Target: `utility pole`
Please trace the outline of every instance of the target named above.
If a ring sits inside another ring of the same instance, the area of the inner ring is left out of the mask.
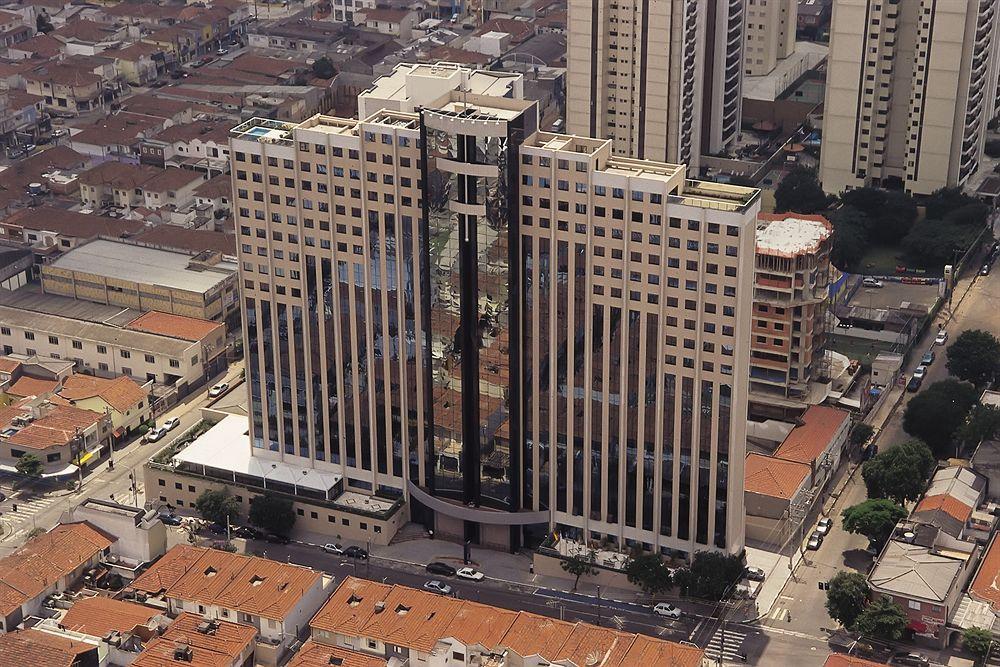
[[[601,627],[601,589],[599,584],[597,587],[597,626]]]

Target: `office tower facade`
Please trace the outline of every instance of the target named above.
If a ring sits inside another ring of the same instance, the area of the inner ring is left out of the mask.
[[[244,306],[254,454],[341,473],[348,489],[405,496],[411,517],[444,536],[507,548],[552,530],[583,539],[594,535],[658,550],[691,553],[702,547],[738,552],[743,546],[742,483],[757,190],[688,180],[684,166],[614,157],[610,141],[539,132],[534,102],[469,93],[467,76],[462,87],[415,111],[381,110],[360,121],[317,116],[297,125],[256,119],[234,129],[231,141]],[[453,67],[418,66],[404,76],[449,77]]]
[[[774,70],[779,61],[791,55],[795,48],[798,5],[798,0],[747,0],[744,67],[744,74],[751,76],[763,76]]]
[[[635,0],[570,0],[568,8],[567,87],[567,130],[576,135],[611,139],[614,155],[694,165],[702,154],[720,152],[738,136],[741,115],[745,0],[666,0],[652,3]]]
[[[831,26],[831,47],[828,63],[820,175],[825,189],[832,193],[866,185],[900,187],[917,194],[927,194],[942,187],[964,185],[981,164],[987,123],[993,118],[997,86],[998,0],[908,1],[837,0],[834,4]]]

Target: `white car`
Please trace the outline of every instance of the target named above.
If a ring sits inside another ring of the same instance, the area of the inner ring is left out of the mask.
[[[923,365],[919,365],[913,372],[912,377],[922,379],[926,376],[927,367]]]
[[[820,535],[825,536],[831,531],[833,524],[833,518],[826,517],[819,520],[816,530]]]
[[[864,287],[873,288],[883,288],[883,283],[875,278],[867,277],[863,279],[863,283]]]
[[[948,338],[948,334],[946,330],[942,330],[938,332],[938,333],[934,341],[935,345],[943,345],[947,342]]]
[[[166,431],[170,431],[174,429],[180,425],[180,421],[179,417],[172,417],[165,420],[162,425],[161,428]]]
[[[345,550],[343,546],[339,544],[333,543],[329,543],[322,546],[323,551],[329,554],[339,555],[343,555]]]
[[[208,393],[208,396],[213,398],[217,397],[221,395],[227,391],[229,387],[228,383],[223,382],[215,385],[211,387]]]
[[[453,590],[451,586],[440,581],[436,580],[426,582],[423,586],[424,589],[444,595],[451,595]]]
[[[485,575],[481,572],[470,567],[466,567],[456,570],[456,576],[460,578],[476,581],[480,581],[484,579]]]
[[[155,442],[159,440],[166,435],[167,431],[165,428],[159,427],[155,427],[146,432],[145,439],[148,442]]]
[[[219,48],[215,53],[219,56],[224,56],[228,54],[228,49],[224,48]]]
[[[657,603],[653,608],[653,613],[659,616],[675,619],[679,619],[684,613],[678,608],[666,602]]]

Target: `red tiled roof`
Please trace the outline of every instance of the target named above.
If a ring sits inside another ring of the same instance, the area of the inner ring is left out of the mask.
[[[133,408],[140,402],[145,400],[148,394],[142,387],[128,376],[122,376],[112,379],[101,378],[94,376],[75,374],[65,379],[58,395],[69,401],[77,401],[95,397],[99,397],[118,412],[123,413]]]
[[[102,419],[104,415],[92,411],[54,403],[47,415],[36,419],[5,439],[11,445],[38,450],[42,450],[66,445],[74,438],[79,430],[84,430],[92,426]],[[10,421],[6,420],[4,426]]]
[[[15,225],[33,230],[53,232],[66,237],[86,239],[101,236],[121,237],[130,236],[143,230],[145,226],[141,221],[112,218],[90,214],[84,214],[51,206],[43,206],[35,208],[27,208],[17,211],[5,219],[4,224]]]
[[[788,500],[792,499],[804,481],[811,474],[811,468],[807,465],[802,463],[756,453],[751,453],[746,457],[745,466],[745,491]]]
[[[93,651],[96,660],[97,654],[97,646],[33,629],[25,630],[16,630],[0,636],[0,654],[5,665],[44,665],[44,667],[71,667],[79,664],[80,654]]]
[[[964,523],[970,518],[974,508],[966,505],[953,496],[946,494],[938,494],[940,495],[926,496],[921,499],[914,509],[913,513],[938,510],[943,511],[955,519]]]
[[[8,388],[7,393],[12,396],[19,398],[34,396],[43,396],[53,393],[58,386],[58,382],[54,380],[40,379],[27,376],[21,376],[12,386]]]
[[[225,328],[223,324],[214,321],[153,311],[148,311],[126,325],[127,329],[152,333],[194,342],[200,341],[219,330]]]
[[[995,613],[1000,613],[1000,548],[997,544],[997,537],[1000,533],[994,533],[993,538],[981,561],[978,571],[969,588],[970,596],[978,600],[990,603]]]
[[[152,618],[160,613],[158,610],[139,604],[98,596],[83,599],[73,604],[59,623],[62,628],[98,637],[104,637],[113,631],[128,632],[140,625],[146,625]]]
[[[813,405],[808,408],[801,418],[802,423],[793,429],[774,453],[776,457],[804,463],[812,463],[822,454],[844,422],[850,420],[850,415],[845,411],[830,407],[818,405]]]
[[[231,667],[247,651],[258,635],[257,630],[252,626],[220,620],[216,620],[217,626],[210,632],[200,632],[197,628],[206,621],[200,616],[186,612],[179,615],[161,636],[150,642],[132,664],[133,667],[177,667],[181,665],[193,667]],[[174,659],[174,650],[179,645],[187,645],[191,651],[191,659],[180,663]]]
[[[338,663],[342,667],[386,667],[386,659],[338,647],[330,646],[318,643],[309,639],[294,656],[286,667],[328,667]],[[339,663],[333,660],[333,658],[340,659]]]

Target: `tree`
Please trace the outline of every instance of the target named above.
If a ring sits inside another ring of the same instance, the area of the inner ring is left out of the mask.
[[[992,636],[991,632],[985,629],[976,627],[969,627],[963,633],[963,646],[981,663],[985,660],[989,653],[992,643]]]
[[[922,440],[928,444],[937,457],[944,458],[954,453],[951,445],[953,437],[964,422],[970,410],[978,401],[978,393],[973,385],[950,379],[936,382],[910,400],[904,413],[903,428],[909,434]]]
[[[906,509],[891,500],[882,498],[868,500],[845,509],[842,514],[843,526],[846,531],[866,536],[873,547],[880,548],[888,538],[896,524],[908,515]]]
[[[962,332],[946,350],[948,372],[962,380],[968,381],[979,387],[987,385],[1000,375],[1000,340],[987,331],[976,329]]]
[[[935,458],[926,444],[918,441],[911,441],[887,449],[865,463],[862,469],[862,475],[865,482],[869,498],[889,498],[900,504],[919,498],[924,490],[925,483],[935,465]]]
[[[856,209],[845,206],[829,216],[834,228],[832,239],[833,246],[831,259],[835,266],[843,270],[849,270],[857,266],[864,256],[868,248],[867,226],[868,221],[865,215]]]
[[[671,572],[667,565],[659,554],[643,554],[629,560],[624,570],[630,583],[637,586],[652,598],[656,595],[669,589],[672,581]]]
[[[701,551],[696,553],[689,567],[675,571],[673,579],[683,593],[708,600],[719,601],[731,595],[734,585],[742,579],[744,568],[743,560],[738,556],[713,552]]]
[[[317,77],[323,79],[329,79],[336,75],[337,71],[332,62],[325,55],[313,62],[312,68],[313,74]]]
[[[231,494],[227,486],[220,490],[207,489],[200,494],[195,502],[195,508],[204,519],[222,525],[234,522],[239,516],[239,503]]]
[[[288,535],[293,527],[297,516],[292,501],[268,491],[251,499],[248,518],[251,524],[273,534]]]
[[[978,201],[973,201],[960,207],[950,211],[943,217],[945,221],[959,225],[981,227],[985,222],[990,212],[990,207],[983,203]]]
[[[941,219],[946,217],[950,212],[960,208],[969,204],[977,203],[976,199],[963,193],[960,187],[951,187],[949,188],[942,188],[934,192],[924,200],[926,218],[933,219]]]
[[[960,224],[944,219],[926,218],[914,225],[901,244],[905,255],[912,263],[925,268],[939,269],[943,266],[954,261],[956,252],[964,251],[974,239],[979,230],[966,225]]]
[[[36,31],[43,34],[47,34],[53,30],[53,26],[51,22],[50,18],[45,10],[43,10],[36,16]]]
[[[1000,408],[992,405],[975,405],[969,415],[965,423],[960,426],[954,438],[961,448],[960,455],[965,452],[969,452],[979,445],[982,441],[992,439],[1000,435]]]
[[[36,479],[41,477],[43,470],[43,465],[40,459],[36,456],[29,453],[24,453],[18,460],[15,467],[17,472],[29,478]]]
[[[779,184],[775,192],[775,211],[779,213],[789,211],[807,214],[818,212],[828,207],[831,198],[824,192],[818,180],[815,170],[803,167],[797,166],[786,175]]]
[[[563,559],[560,564],[563,570],[574,577],[573,592],[577,589],[578,583],[581,576],[586,575],[596,575],[598,572],[594,565],[596,558],[596,553],[592,549],[584,553],[577,553],[567,559]]]
[[[901,191],[891,191],[868,187],[845,192],[840,196],[846,206],[857,210],[865,219],[864,227],[869,238],[874,242],[883,244],[894,245],[910,231],[918,213],[916,202],[911,195]]]
[[[853,427],[850,433],[849,438],[850,445],[853,447],[857,447],[864,444],[870,439],[874,432],[874,428],[868,424],[861,422],[857,422]]]
[[[830,617],[839,622],[843,627],[850,629],[864,609],[870,590],[865,576],[857,572],[838,572],[829,582],[825,606]]]
[[[891,641],[895,641],[901,638],[907,626],[907,616],[903,609],[888,596],[880,596],[871,602],[861,613],[856,620],[854,629],[867,637]]]

